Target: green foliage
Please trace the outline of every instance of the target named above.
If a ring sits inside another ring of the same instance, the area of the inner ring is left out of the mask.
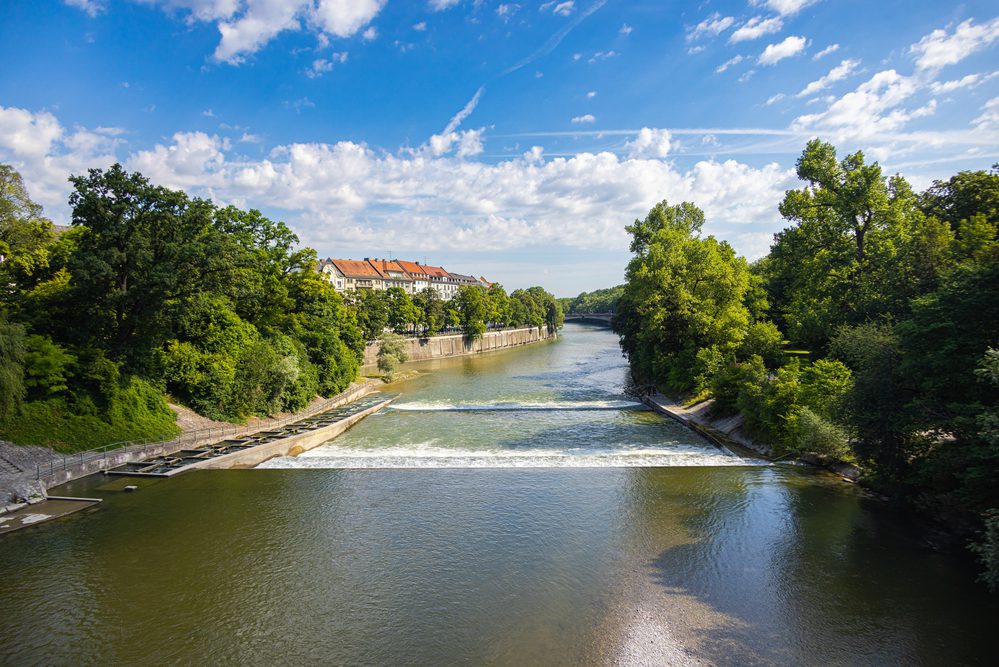
[[[618,304],[614,327],[637,375],[642,378],[662,381],[672,391],[690,390],[696,384],[698,351],[715,345],[725,355],[736,352],[749,322],[749,313],[742,300],[749,285],[749,267],[727,243],[700,237],[704,214],[695,206],[687,202],[671,207],[664,201],[655,206],[644,220],[627,227],[633,238],[631,248],[635,255],[627,269],[627,283]]]
[[[54,238],[52,223],[43,217],[41,207],[30,199],[20,175],[8,165],[0,165],[0,257],[4,258],[0,263],[0,303],[15,301],[19,290],[9,290],[10,285],[22,289],[30,285],[38,274],[44,272],[49,263],[49,248]]]
[[[30,398],[48,398],[68,391],[76,361],[75,356],[46,336],[34,334],[27,337],[24,367],[24,383]]]
[[[134,377],[113,392],[113,396],[105,409],[88,411],[79,399],[59,397],[25,403],[18,417],[0,426],[0,437],[22,444],[49,446],[64,452],[80,451],[115,442],[147,438],[155,440],[168,439],[178,434],[174,413],[166,403],[161,392],[149,383]]]
[[[768,368],[775,368],[781,365],[786,357],[783,351],[783,337],[776,325],[768,321],[757,321],[748,325],[738,350],[738,358],[747,359],[755,355],[761,358]]]
[[[455,307],[458,311],[463,333],[468,340],[474,340],[480,337],[486,330],[486,321],[489,315],[489,306],[487,302],[486,292],[482,288],[473,286],[461,286],[453,300]]]
[[[408,360],[408,344],[404,338],[395,333],[385,332],[379,339],[380,345],[377,360],[379,370],[384,374],[386,381],[391,381],[398,366]]]
[[[559,300],[566,314],[575,315],[602,313],[616,313],[617,305],[624,292],[625,286],[621,285],[614,287],[596,290],[592,292],[584,292],[573,298]]]
[[[24,381],[24,368],[26,352],[25,347],[25,330],[23,326],[6,322],[0,313],[0,424],[12,416],[20,407],[25,392]]]
[[[848,435],[843,428],[817,414],[805,406],[800,406],[789,417],[789,433],[792,451],[814,453],[837,460],[849,460],[853,458]]]
[[[981,538],[970,545],[972,550],[978,557],[983,567],[983,571],[979,578],[993,593],[999,592],[999,509],[994,509],[985,517]]]

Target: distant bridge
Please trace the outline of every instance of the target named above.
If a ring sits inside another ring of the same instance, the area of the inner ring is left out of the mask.
[[[573,322],[601,324],[608,326],[610,326],[614,313],[592,313],[588,314],[578,314],[566,315],[564,319],[567,322]]]

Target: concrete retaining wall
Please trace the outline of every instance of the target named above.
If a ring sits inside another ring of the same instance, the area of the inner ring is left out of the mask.
[[[183,436],[173,441],[132,446],[121,449],[111,450],[92,458],[93,453],[67,456],[61,462],[42,466],[40,479],[35,480],[35,470],[25,474],[25,480],[46,489],[95,473],[146,458],[173,454],[183,449],[188,449],[259,431],[264,431],[277,425],[293,422],[320,411],[325,411],[356,400],[375,390],[374,382],[353,385],[330,401],[322,404],[320,409],[298,413],[271,423],[259,424],[251,428],[240,427],[220,428],[214,436],[192,438]]]
[[[344,420],[316,430],[298,434],[269,443],[253,447],[247,450],[236,452],[195,464],[190,468],[213,469],[223,469],[253,467],[275,456],[287,456],[294,448],[301,448],[301,451],[306,451],[327,442],[341,434],[365,417],[379,410],[393,400],[389,399]]]
[[[524,345],[558,337],[556,332],[550,333],[546,327],[485,332],[480,338],[468,343],[463,335],[451,335],[422,338],[408,338],[409,361],[420,361],[474,354]],[[377,357],[380,345],[373,342],[366,347],[362,366],[366,370],[377,368]]]

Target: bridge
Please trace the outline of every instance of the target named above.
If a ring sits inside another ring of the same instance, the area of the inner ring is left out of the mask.
[[[576,314],[566,315],[564,319],[567,322],[574,322],[600,324],[610,326],[614,313],[589,313],[587,314]]]

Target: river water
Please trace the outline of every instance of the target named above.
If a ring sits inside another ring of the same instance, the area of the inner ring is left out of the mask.
[[[191,472],[169,480],[138,480],[138,493],[122,493],[126,479],[97,477],[75,482],[57,491],[105,498],[100,509],[4,536],[0,543],[0,664],[373,664],[377,665],[692,664],[994,664],[999,646],[999,603],[975,584],[966,563],[925,548],[904,517],[829,476],[790,465],[771,465],[725,453],[668,420],[641,409],[627,394],[627,370],[609,330],[568,324],[561,340],[483,356],[423,363],[424,374],[390,388],[401,393],[394,406],[368,418],[333,442],[296,458],[273,459],[263,469]]]

